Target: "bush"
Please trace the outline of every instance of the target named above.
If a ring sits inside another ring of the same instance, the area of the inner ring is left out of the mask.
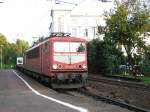
[[[105,42],[106,41],[100,41],[99,39],[95,39],[91,41],[88,44],[88,58],[89,72],[94,73],[100,73],[107,74],[111,74],[115,72],[116,73],[118,69],[117,69],[119,65],[123,62],[124,62],[124,60],[123,53],[121,52],[117,49],[116,48],[113,44]]]
[[[143,62],[142,66],[142,70],[144,74],[145,75],[150,76],[150,59],[145,59]]]
[[[15,67],[15,65],[13,64],[3,64],[3,69],[14,69]]]

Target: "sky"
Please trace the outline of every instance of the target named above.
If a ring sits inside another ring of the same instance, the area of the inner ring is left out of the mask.
[[[15,42],[16,38],[20,38],[26,40],[30,42],[32,41],[32,37],[46,36],[49,32],[48,28],[51,20],[50,16],[50,12],[49,1],[45,0],[0,0],[0,1],[4,1],[4,3],[0,4],[0,33],[4,34],[9,42]]]
[[[0,0],[0,2],[5,2],[0,4],[0,33],[1,33],[6,36],[8,41],[11,42],[15,42],[17,38],[23,39],[29,42],[30,43],[32,43],[34,39],[31,37],[35,37],[48,36],[49,34],[49,26],[51,21],[50,14],[50,6],[51,0]],[[78,3],[82,0],[62,0],[64,1]]]
[[[32,37],[35,37],[48,36],[49,32],[49,26],[51,21],[50,14],[50,6],[51,0],[0,0],[1,1],[5,2],[1,4],[0,5],[0,33],[1,33],[6,36],[8,41],[11,42],[15,42],[17,38],[23,39],[29,42],[30,43],[32,43],[33,39]],[[59,1],[71,2],[79,4],[83,4],[82,3],[87,0],[61,0]]]
[[[15,42],[17,38],[23,39],[27,41],[31,44],[32,43],[34,39],[31,37],[35,37],[48,36],[49,34],[49,28],[51,20],[50,15],[51,3],[50,1],[52,0],[0,0],[0,2],[2,1],[5,3],[0,4],[0,33],[1,33],[6,36],[8,41],[11,42]],[[59,0],[61,1],[77,3],[78,4],[77,8],[81,11],[83,9],[79,6],[81,5],[86,1],[92,1],[85,4],[84,10],[89,4],[91,4],[90,5],[94,3],[94,1],[99,1],[97,0]],[[98,9],[98,8],[95,7],[95,9],[86,8],[92,11],[92,13]],[[106,10],[108,6],[109,8],[109,3],[107,7],[106,4],[105,5]],[[101,10],[104,6],[104,5],[102,5]],[[78,12],[78,11],[79,10],[75,11]]]

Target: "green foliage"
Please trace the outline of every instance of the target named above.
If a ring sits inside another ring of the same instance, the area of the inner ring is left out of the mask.
[[[150,59],[145,59],[143,62],[142,67],[142,71],[143,69],[144,74],[150,76]]]
[[[15,68],[15,64],[3,64],[3,69],[14,69]]]
[[[145,59],[149,59],[150,61],[150,45],[149,45],[147,46],[146,47],[146,51],[145,49],[144,57]]]
[[[142,69],[145,75],[150,76],[150,45],[148,46],[147,47],[144,57],[142,64]]]
[[[6,68],[10,68],[12,65],[16,64],[16,58],[20,56],[24,56],[23,55],[25,51],[29,46],[28,42],[27,42],[23,40],[17,39],[16,43],[9,43],[4,35],[0,33],[0,45],[2,45],[3,61],[2,59],[4,66],[2,67]],[[0,53],[1,55],[1,51]]]
[[[7,48],[4,48],[5,52],[6,52],[4,56],[3,55],[4,59],[4,64],[15,64],[16,62],[16,58],[18,57],[16,44],[12,43],[11,45],[10,42]]]
[[[23,40],[17,39],[16,44],[17,55],[19,56],[23,56],[23,55],[25,51],[29,46],[28,42],[27,42]]]
[[[0,45],[6,45],[7,43],[6,37],[2,34],[0,32]]]
[[[142,35],[149,31],[149,21],[150,15],[149,11],[145,8],[143,7],[141,8],[136,0],[135,1],[127,0],[128,1],[128,5],[127,3],[117,4],[117,8],[115,12],[112,12],[108,14],[106,14],[106,27],[104,28],[105,30],[104,32],[105,36],[104,40],[112,43],[117,46],[116,47],[120,45],[124,47],[128,58],[128,62],[132,65],[135,64],[136,60],[135,60],[134,56],[138,55],[134,52],[138,49],[140,51],[144,51],[145,47],[145,43],[144,40],[145,36]],[[130,6],[130,7],[135,10],[128,10],[129,5]],[[133,4],[135,5],[132,5]]]
[[[144,83],[149,84],[150,84],[150,77],[145,76],[141,78]]]
[[[144,68],[144,71],[150,70],[149,65],[149,60],[150,58],[144,58],[147,62],[144,61],[143,60],[144,53],[145,54],[149,54],[150,49],[146,49],[144,38],[145,40],[146,35],[150,30],[150,12],[147,8],[146,5],[141,5],[139,1],[140,0],[125,0],[119,1],[121,0],[115,0],[116,2],[116,9],[112,10],[109,12],[105,13],[106,25],[105,27],[99,26],[98,27],[98,33],[100,34],[104,34],[104,41],[94,40],[90,42],[89,43],[88,60],[89,58],[89,70],[93,72],[112,73],[115,71],[116,74],[118,70],[114,70],[121,64],[125,64],[128,62],[130,65],[139,64],[143,61],[143,70]],[[122,48],[126,50],[124,51],[127,56],[128,57],[124,57],[122,52]]]
[[[89,68],[89,72],[96,73],[110,74],[117,71],[116,70],[117,66],[124,62],[124,58],[122,52],[120,52],[120,51],[116,49],[114,45],[110,43],[106,43],[105,41],[100,41],[99,39],[95,39],[91,41],[88,44],[88,58]]]

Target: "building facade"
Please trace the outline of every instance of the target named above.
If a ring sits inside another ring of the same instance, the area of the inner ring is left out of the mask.
[[[55,4],[53,8],[51,10],[51,15],[52,21],[50,25],[50,31],[53,32],[62,32],[71,33],[71,36],[79,37],[84,38],[87,40],[90,40],[96,38],[100,38],[102,37],[98,36],[97,29],[98,26],[104,26],[105,24],[103,13],[105,8],[102,6],[109,6],[109,4],[108,3],[104,3],[97,0],[85,0],[84,3],[81,4],[77,6],[73,5],[74,4],[69,5]]]

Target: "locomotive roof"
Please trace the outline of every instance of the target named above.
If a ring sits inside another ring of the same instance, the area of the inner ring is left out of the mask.
[[[50,40],[57,41],[62,41],[60,40],[65,41],[85,41],[85,39],[76,37],[54,37],[50,38]]]
[[[49,37],[51,38],[47,38],[40,42],[31,47],[27,50],[25,51],[27,52],[43,44],[48,41],[68,41],[81,42],[79,41],[83,42],[87,41],[86,40],[82,38],[74,37]]]

